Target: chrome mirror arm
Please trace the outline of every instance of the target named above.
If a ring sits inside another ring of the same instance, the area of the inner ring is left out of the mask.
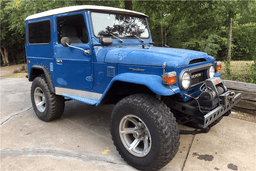
[[[81,48],[70,45],[67,43],[66,42],[67,46],[81,50],[85,53],[88,54],[90,54],[90,50],[85,50]]]

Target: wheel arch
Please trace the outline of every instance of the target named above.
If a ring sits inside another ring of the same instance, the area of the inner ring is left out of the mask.
[[[123,73],[125,74],[120,74],[113,78],[103,94],[103,95],[98,104],[96,105],[99,105],[99,103],[111,103],[115,104],[116,103],[123,98],[130,95],[139,93],[146,94],[165,96],[170,96],[176,94],[170,88],[164,85],[163,85],[161,76],[144,74],[128,73]]]
[[[30,70],[30,73],[28,79],[30,81],[32,81],[37,77],[41,75],[45,75],[46,81],[48,86],[51,93],[55,93],[55,91],[52,81],[51,76],[47,67],[42,65],[33,65]]]

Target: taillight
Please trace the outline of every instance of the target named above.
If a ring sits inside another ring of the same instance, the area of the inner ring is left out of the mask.
[[[166,73],[162,76],[163,82],[164,83],[168,85],[171,85],[176,83],[177,82],[177,78],[176,73],[175,71],[167,73]]]

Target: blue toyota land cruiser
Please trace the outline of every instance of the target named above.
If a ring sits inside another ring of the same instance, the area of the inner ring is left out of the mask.
[[[224,115],[228,115],[232,107],[241,100],[241,94],[235,94],[226,88],[217,71],[221,69],[221,62],[215,62],[214,58],[203,52],[188,50],[153,46],[152,38],[150,32],[146,15],[141,13],[128,10],[109,7],[84,5],[60,8],[32,15],[26,18],[26,52],[28,71],[28,80],[33,82],[31,88],[31,99],[34,111],[40,119],[47,122],[60,118],[64,112],[65,101],[71,99],[97,106],[101,104],[116,104],[112,112],[110,128],[113,141],[119,153],[129,165],[141,170],[158,170],[170,162],[177,152],[179,147],[179,134],[178,123],[183,124],[188,122],[193,123],[199,128],[208,129],[219,121]]]

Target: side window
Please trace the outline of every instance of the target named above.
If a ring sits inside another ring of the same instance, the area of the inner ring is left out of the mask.
[[[67,37],[71,40],[71,44],[88,43],[88,37],[87,30],[85,24],[84,18],[82,14],[77,14],[79,15],[76,15],[60,17],[57,18],[57,24],[58,38],[58,42],[59,44],[62,37]]]
[[[51,41],[51,25],[50,20],[45,20],[43,21],[36,22],[30,23],[28,25],[28,31],[29,43],[42,44],[49,44]]]

